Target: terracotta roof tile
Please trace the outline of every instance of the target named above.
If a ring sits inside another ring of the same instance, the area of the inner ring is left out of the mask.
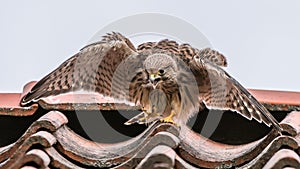
[[[19,106],[21,94],[19,93],[1,93],[0,96],[0,115],[19,116],[29,116],[36,112],[36,111],[38,107],[37,105],[33,105],[29,107],[21,107]]]
[[[299,168],[300,166],[300,159],[298,154],[291,150],[287,149],[281,149],[275,153],[268,161],[264,167],[265,168],[279,168],[290,167]]]
[[[287,111],[291,111],[280,123],[284,130],[283,136],[272,130],[263,137],[245,144],[231,145],[214,141],[199,134],[191,129],[187,126],[181,126],[180,130],[175,126],[169,124],[156,122],[147,127],[147,129],[135,137],[118,143],[102,143],[89,140],[81,136],[74,130],[69,125],[67,116],[60,111],[66,112],[78,108],[84,110],[96,110],[98,109],[113,110],[117,108],[132,109],[136,109],[136,107],[131,107],[110,103],[106,100],[100,103],[92,103],[88,100],[88,96],[82,98],[73,105],[73,95],[67,96],[62,100],[65,102],[51,103],[46,100],[39,102],[42,108],[48,110],[43,110],[36,105],[24,108],[18,106],[18,102],[24,93],[28,92],[34,83],[31,83],[25,87],[23,94],[0,94],[0,118],[18,118],[18,116],[31,116],[41,111],[45,113],[31,124],[23,135],[16,141],[11,144],[0,147],[0,167],[5,168],[107,168],[111,167],[120,168],[155,168],[153,167],[162,168],[228,168],[232,167],[241,168],[281,168],[285,167],[300,168],[299,154],[300,150],[300,112],[291,110],[296,110],[299,108],[300,94],[296,92],[286,92],[255,90],[250,90],[259,100],[272,110]],[[0,129],[0,134],[6,129]],[[104,107],[102,103],[106,103]]]

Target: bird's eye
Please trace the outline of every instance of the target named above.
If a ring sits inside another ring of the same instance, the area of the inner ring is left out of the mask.
[[[158,71],[159,75],[163,75],[165,73],[163,69],[159,69]]]

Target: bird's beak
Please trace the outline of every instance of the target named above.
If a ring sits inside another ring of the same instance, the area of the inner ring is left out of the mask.
[[[153,84],[154,88],[155,88],[158,82],[160,81],[161,77],[159,75],[155,74],[150,74],[149,79],[152,84]]]

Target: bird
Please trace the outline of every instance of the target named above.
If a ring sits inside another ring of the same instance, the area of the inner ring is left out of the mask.
[[[250,120],[255,119],[255,120],[268,126],[273,126],[277,131],[282,132],[281,126],[268,110],[236,80],[225,71],[223,67],[227,67],[227,60],[225,56],[212,48],[197,49],[186,43],[180,44],[173,40],[164,39],[157,42],[146,42],[135,47],[131,41],[119,32],[112,32],[105,34],[101,40],[83,47],[80,51],[64,62],[60,66],[40,80],[36,84],[21,100],[20,105],[25,106],[38,102],[40,99],[76,91],[80,91],[93,92],[105,97],[114,98],[115,101],[131,105],[139,106],[142,112],[123,124],[130,125],[135,123],[142,124],[148,124],[154,121],[158,120],[164,123],[170,123],[180,126],[185,124],[193,115],[206,108],[220,110],[230,110],[237,113]]]

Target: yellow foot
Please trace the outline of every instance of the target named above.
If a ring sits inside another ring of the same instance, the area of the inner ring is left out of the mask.
[[[161,122],[170,123],[176,125],[178,127],[180,126],[175,122],[174,121],[172,118],[175,114],[174,111],[171,111],[171,114],[168,116],[162,119],[160,119]]]

